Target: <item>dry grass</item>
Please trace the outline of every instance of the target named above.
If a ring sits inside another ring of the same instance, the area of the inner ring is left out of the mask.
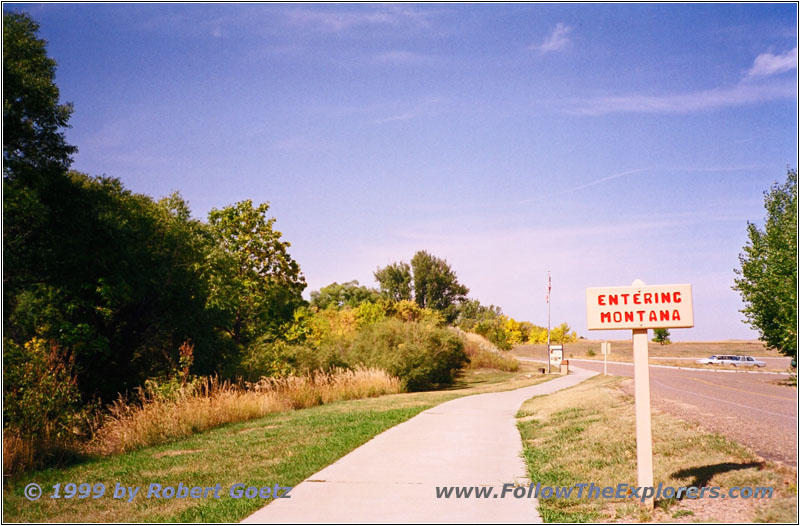
[[[488,340],[480,335],[463,331],[456,329],[464,342],[464,349],[470,360],[467,369],[492,369],[511,372],[516,372],[519,368],[519,363],[514,356],[507,352],[501,351]]]
[[[6,429],[3,433],[3,474],[9,474],[20,473],[31,466],[35,465],[35,460],[36,452],[33,443],[30,441],[23,440],[15,430]]]
[[[797,470],[765,461],[749,450],[719,435],[704,432],[694,425],[658,411],[653,411],[653,445],[654,481],[669,486],[719,486],[726,489],[736,486],[773,486],[776,494],[771,498],[728,500],[704,498],[700,499],[662,499],[655,510],[643,511],[637,502],[626,499],[539,499],[540,509],[545,522],[720,522],[725,523],[752,522],[759,517],[769,517],[778,522],[787,522],[797,514],[796,487],[787,482],[796,480]],[[524,403],[518,415],[528,467],[532,481],[557,486],[592,482],[600,486],[615,486],[620,483],[636,485],[636,457],[634,400],[620,389],[623,378],[598,376],[579,385],[548,396],[534,398]]]
[[[168,397],[159,394],[157,384],[138,390],[134,400],[119,399],[109,407],[109,412],[87,449],[90,453],[105,454],[120,453],[185,437],[225,424],[256,419],[272,413],[309,407],[335,401],[356,399],[400,392],[400,381],[381,370],[361,368],[356,370],[338,370],[330,374],[318,372],[308,376],[281,378],[264,378],[256,383],[236,384],[214,378],[203,378]]]

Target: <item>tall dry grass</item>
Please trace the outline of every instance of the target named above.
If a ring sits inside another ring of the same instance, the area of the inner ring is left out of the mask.
[[[459,333],[464,341],[465,348],[464,349],[470,360],[467,368],[472,369],[477,369],[486,368],[514,372],[519,369],[519,363],[514,356],[500,350],[484,337],[477,334],[458,330]]]
[[[318,372],[303,377],[263,378],[259,382],[238,384],[211,378],[202,378],[192,384],[188,384],[170,396],[159,394],[158,386],[152,384],[138,390],[133,399],[119,399],[109,407],[108,413],[87,448],[91,453],[102,454],[119,453],[162,443],[194,434],[225,424],[245,421],[278,412],[309,407],[325,403],[397,393],[401,391],[400,381],[379,369],[360,368],[355,370],[337,370],[331,373]]]

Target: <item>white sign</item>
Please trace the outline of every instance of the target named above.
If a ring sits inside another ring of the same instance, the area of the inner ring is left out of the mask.
[[[678,285],[664,285],[586,288],[587,328],[591,330],[675,328],[689,328],[694,327],[691,284],[682,284]]]
[[[549,353],[550,359],[550,363],[556,368],[560,367],[561,363],[563,359],[563,345],[554,345],[550,347]]]

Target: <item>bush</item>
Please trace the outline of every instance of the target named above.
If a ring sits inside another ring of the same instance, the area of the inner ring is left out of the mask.
[[[40,338],[34,338],[21,347],[10,340],[4,340],[3,367],[4,393],[3,404],[4,452],[4,472],[9,473],[46,465],[62,454],[75,439],[85,421],[84,414],[78,412],[80,397],[69,360],[57,345]]]
[[[418,391],[451,384],[457,372],[469,361],[462,340],[450,331],[436,326],[430,323],[412,322],[404,322],[394,319],[387,319],[367,327],[358,333],[352,347],[348,352],[347,361],[350,365],[361,364],[367,367],[376,367],[401,380],[403,388],[409,391]]]
[[[240,375],[250,381],[257,381],[263,377],[286,377],[292,375],[306,375],[316,371],[323,371],[327,372],[348,366],[342,358],[349,345],[348,338],[330,336],[315,347],[306,344],[294,344],[281,341],[270,341],[266,339],[261,339],[248,346],[241,363]]]
[[[465,345],[465,351],[469,359],[468,369],[494,369],[512,372],[519,370],[519,363],[513,355],[507,355],[492,345],[489,341],[477,334],[463,332],[460,333]]]

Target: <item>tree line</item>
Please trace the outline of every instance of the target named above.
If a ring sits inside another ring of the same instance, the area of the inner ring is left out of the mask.
[[[74,107],[61,101],[55,80],[56,62],[48,56],[36,22],[28,14],[11,12],[3,16],[3,267],[4,427],[31,438],[73,434],[93,411],[149,382],[184,383],[192,376],[257,379],[263,375],[303,374],[312,370],[363,365],[380,367],[401,379],[407,389],[431,388],[448,383],[468,359],[459,338],[445,328],[446,324],[465,325],[476,310],[448,262],[422,250],[409,263],[395,263],[375,272],[378,289],[335,283],[311,294],[311,303],[304,301],[305,279],[269,212],[269,204],[245,200],[210,212],[204,220],[193,218],[188,204],[178,192],[159,200],[130,190],[116,177],[86,175],[71,168],[77,148],[64,137]],[[490,308],[492,320],[501,314],[499,309]]]

